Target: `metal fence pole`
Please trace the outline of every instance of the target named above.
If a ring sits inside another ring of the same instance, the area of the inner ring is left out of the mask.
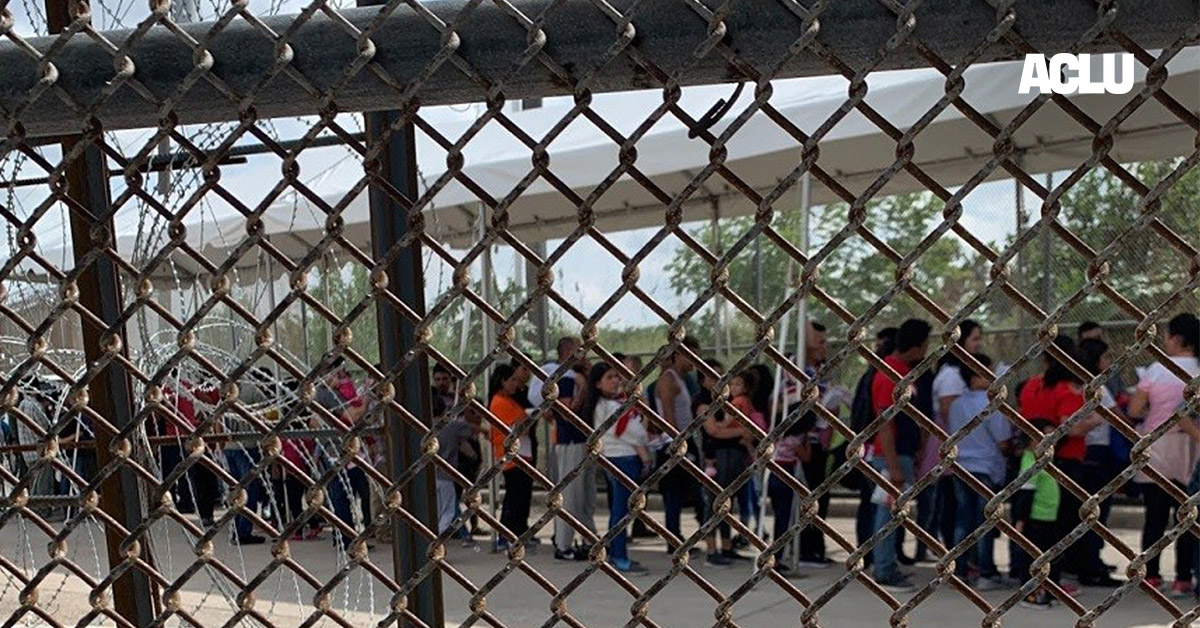
[[[410,122],[387,139],[387,148],[380,156],[380,172],[406,199],[415,200],[418,194],[415,131]],[[369,195],[373,253],[378,260],[408,233],[408,208],[395,201],[379,186],[371,186]],[[416,325],[382,300],[377,306],[380,358],[385,373],[394,369],[416,345]],[[387,268],[388,290],[421,317],[425,315],[424,290],[419,241],[413,241]],[[421,458],[422,432],[403,422],[394,412],[385,416],[385,435],[389,477],[395,478]],[[393,570],[398,583],[405,583],[429,561],[429,542],[413,527],[397,518],[393,523]],[[412,414],[428,425],[432,423],[428,359],[422,352],[404,371],[397,385],[397,399]],[[415,475],[402,492],[406,511],[432,530],[437,530],[437,510],[433,467],[427,466]],[[441,574],[436,570],[415,586],[408,600],[408,608],[428,626],[443,626]],[[367,142],[377,141],[402,114],[395,112],[366,114]]]
[[[103,253],[87,263],[96,250],[110,246],[115,230],[110,210],[111,200],[105,156],[94,142],[103,138],[98,127],[93,136],[77,136],[64,139],[62,146],[63,155],[69,154],[81,143],[87,144],[81,156],[65,167],[67,196],[77,205],[69,212],[74,261],[77,267],[87,264],[76,280],[79,303],[103,323],[103,329],[84,318],[81,323],[82,344],[89,373],[100,362],[107,362],[87,379],[89,407],[111,424],[93,423],[97,469],[103,469],[115,459],[112,449],[117,436],[108,427],[121,431],[134,421],[134,400],[130,375],[110,352],[128,359],[128,345],[121,316],[122,308],[118,268],[110,256]],[[142,524],[143,502],[138,476],[126,464],[100,482],[99,508],[127,530],[136,530]],[[135,626],[149,626],[160,608],[156,588],[145,572],[135,567],[112,582],[112,602],[114,611]],[[46,0],[47,24],[51,33],[61,33],[73,20],[68,0]],[[108,565],[113,571],[126,562],[122,545],[130,540],[113,526],[104,526]],[[153,566],[148,536],[139,539],[139,558]]]
[[[67,196],[78,206],[71,211],[71,241],[76,265],[88,264],[78,276],[79,303],[104,323],[103,329],[85,319],[81,323],[84,355],[90,371],[101,361],[107,362],[88,378],[89,407],[109,422],[92,424],[96,445],[96,467],[101,470],[114,460],[112,447],[116,435],[110,428],[121,431],[133,422],[133,386],[130,376],[109,351],[128,359],[128,343],[125,336],[125,324],[121,322],[121,283],[114,259],[103,253],[89,263],[96,250],[109,246],[115,234],[112,215],[107,162],[95,142],[103,137],[99,127],[91,137],[81,136],[66,138],[62,144],[62,155],[70,154],[81,142],[86,144],[83,154],[66,166]],[[129,532],[142,524],[143,500],[138,478],[130,467],[123,466],[100,483],[100,508]],[[158,613],[158,595],[148,576],[138,568],[133,568],[113,581],[113,611],[135,626],[149,626]],[[65,30],[72,22],[70,2],[66,0],[46,0],[46,21],[52,35]],[[130,540],[113,526],[103,526],[110,570],[125,564],[125,551],[120,547]],[[140,560],[153,565],[148,536],[138,539]],[[119,341],[119,346],[109,345],[112,340]]]

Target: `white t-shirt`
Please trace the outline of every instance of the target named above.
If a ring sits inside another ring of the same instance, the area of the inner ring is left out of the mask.
[[[952,364],[943,364],[939,370],[932,385],[933,405],[935,420],[944,427],[947,417],[940,417],[941,399],[948,397],[959,397],[969,390],[959,366]]]
[[[1111,441],[1111,426],[1106,420],[1090,430],[1085,436],[1085,444],[1088,446],[1098,445],[1099,446],[1108,446]],[[1100,387],[1101,399],[1100,407],[1112,409],[1117,407],[1117,403],[1106,387]]]
[[[608,458],[638,455],[634,447],[647,447],[650,439],[640,416],[628,421],[625,429],[619,437],[616,433],[619,421],[613,423],[602,437],[602,454]],[[594,415],[594,424],[599,425],[610,418],[621,406],[623,402],[613,399],[604,398],[597,402]]]
[[[528,389],[528,401],[535,406],[540,406],[543,401],[542,393],[544,386],[544,382],[536,375],[530,378]],[[542,371],[549,375],[559,368],[559,363],[551,361],[541,366]]]

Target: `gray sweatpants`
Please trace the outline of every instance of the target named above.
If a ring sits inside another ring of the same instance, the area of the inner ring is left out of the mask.
[[[563,491],[563,510],[577,518],[592,532],[596,532],[594,521],[597,495],[594,465],[590,461]],[[586,444],[554,444],[556,479],[565,477],[584,460],[586,452]],[[554,536],[556,550],[565,551],[573,546],[575,538],[575,529],[561,517],[555,519]]]

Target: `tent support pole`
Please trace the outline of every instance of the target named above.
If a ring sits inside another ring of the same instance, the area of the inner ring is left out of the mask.
[[[799,249],[807,258],[809,239],[811,192],[811,175],[806,171],[802,177],[800,189],[800,213],[801,221]],[[803,371],[807,366],[806,345],[808,327],[807,296],[802,296],[797,303],[797,329],[795,362]],[[794,570],[798,569],[800,549],[800,534],[790,540],[790,552],[786,553],[790,568]],[[799,517],[799,499],[794,499],[792,509],[792,521],[797,521]],[[798,464],[794,468],[806,487],[813,488],[804,476],[802,466]],[[802,286],[804,274],[801,269],[800,281]],[[798,382],[798,386],[803,384]]]
[[[485,302],[492,303],[494,299],[492,288],[493,261],[491,244],[485,247],[481,256],[481,271],[482,295]],[[481,359],[489,355],[493,347],[494,336],[493,321],[484,313],[480,311],[482,352]],[[498,507],[499,479],[494,475],[489,481],[489,493],[488,506],[493,519],[497,517]],[[481,202],[478,206],[477,222],[478,238],[482,241],[486,236],[486,208]],[[488,405],[491,400],[486,398],[488,391],[488,384],[492,370],[490,366],[485,370],[483,388],[485,397],[484,404]],[[487,459],[494,459],[491,442],[485,439],[484,448]],[[499,533],[493,529],[492,540],[492,548],[498,547]]]
[[[1044,224],[1040,235],[1042,250],[1041,289],[1041,305],[1044,311],[1049,312],[1053,306],[1052,302],[1053,294],[1051,280],[1052,234],[1048,224]],[[1054,186],[1052,172],[1047,172],[1045,176],[1045,185],[1048,190],[1052,190]]]

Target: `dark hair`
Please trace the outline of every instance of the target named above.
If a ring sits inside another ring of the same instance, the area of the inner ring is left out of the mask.
[[[931,329],[931,325],[926,321],[914,318],[906,320],[899,328],[896,335],[896,352],[904,352],[922,345],[928,339]]]
[[[876,338],[880,343],[878,354],[879,357],[885,357],[891,354],[895,351],[895,342],[898,329],[894,327],[887,327],[876,333]]]
[[[565,336],[559,338],[557,342],[556,349],[557,354],[560,359],[563,358],[567,348],[574,342],[579,342],[579,338],[572,336]]]
[[[819,322],[814,320],[815,321],[809,321],[809,324],[813,330],[819,333],[822,333],[828,331],[825,325]]]
[[[1078,360],[1082,366],[1094,375],[1098,375],[1102,370],[1100,366],[1100,361],[1104,354],[1108,352],[1109,348],[1108,344],[1101,340],[1097,339],[1084,339],[1080,341],[1078,348]]]
[[[1032,426],[1040,432],[1044,432],[1048,427],[1052,430],[1057,428],[1057,424],[1052,420],[1044,418],[1034,418],[1029,421]]]
[[[1062,382],[1071,382],[1080,383],[1080,379],[1064,364],[1047,351],[1045,355],[1047,366],[1043,378],[1044,387],[1048,389]],[[1054,344],[1068,355],[1074,358],[1078,358],[1078,352],[1074,341],[1066,335],[1060,334],[1054,339]]]
[[[1188,313],[1182,313],[1172,318],[1168,324],[1168,334],[1178,337],[1184,342],[1184,346],[1191,349],[1194,356],[1200,357],[1200,320],[1195,315]]]
[[[980,376],[964,364],[960,363],[959,368],[962,379],[966,382],[969,388],[971,377]],[[991,358],[987,354],[981,353],[976,353],[971,356],[982,366],[991,369],[993,362]]]
[[[753,398],[758,390],[758,374],[751,368],[747,368],[735,374],[731,379],[736,378],[741,378],[745,384],[745,393],[748,397]]]
[[[977,322],[971,319],[966,319],[961,321],[958,328],[959,334],[956,344],[963,346],[966,340],[976,329],[980,329],[981,325]],[[970,376],[969,369],[965,369],[961,359],[951,351],[946,353],[941,360],[940,365],[944,365],[949,364],[960,368],[962,378],[969,386],[969,380]]]
[[[502,363],[495,367],[489,379],[488,388],[488,404],[502,389],[505,381],[513,376],[516,370],[512,364],[506,363]]]
[[[595,410],[601,396],[598,387],[599,383],[606,373],[614,367],[605,362],[599,361],[591,367],[587,379],[587,385],[584,394],[586,395],[581,418],[587,423],[593,425],[595,424]]]
[[[448,368],[439,362],[434,364],[432,368],[432,374],[445,374],[449,376],[452,375]]]
[[[772,395],[774,391],[774,376],[771,370],[767,365],[759,363],[748,368],[756,375],[755,392],[751,395],[751,399],[753,407],[765,416],[770,412]]]
[[[1081,323],[1078,328],[1077,335],[1081,340],[1085,334],[1097,329],[1102,329],[1102,326],[1097,322],[1089,320]]]

